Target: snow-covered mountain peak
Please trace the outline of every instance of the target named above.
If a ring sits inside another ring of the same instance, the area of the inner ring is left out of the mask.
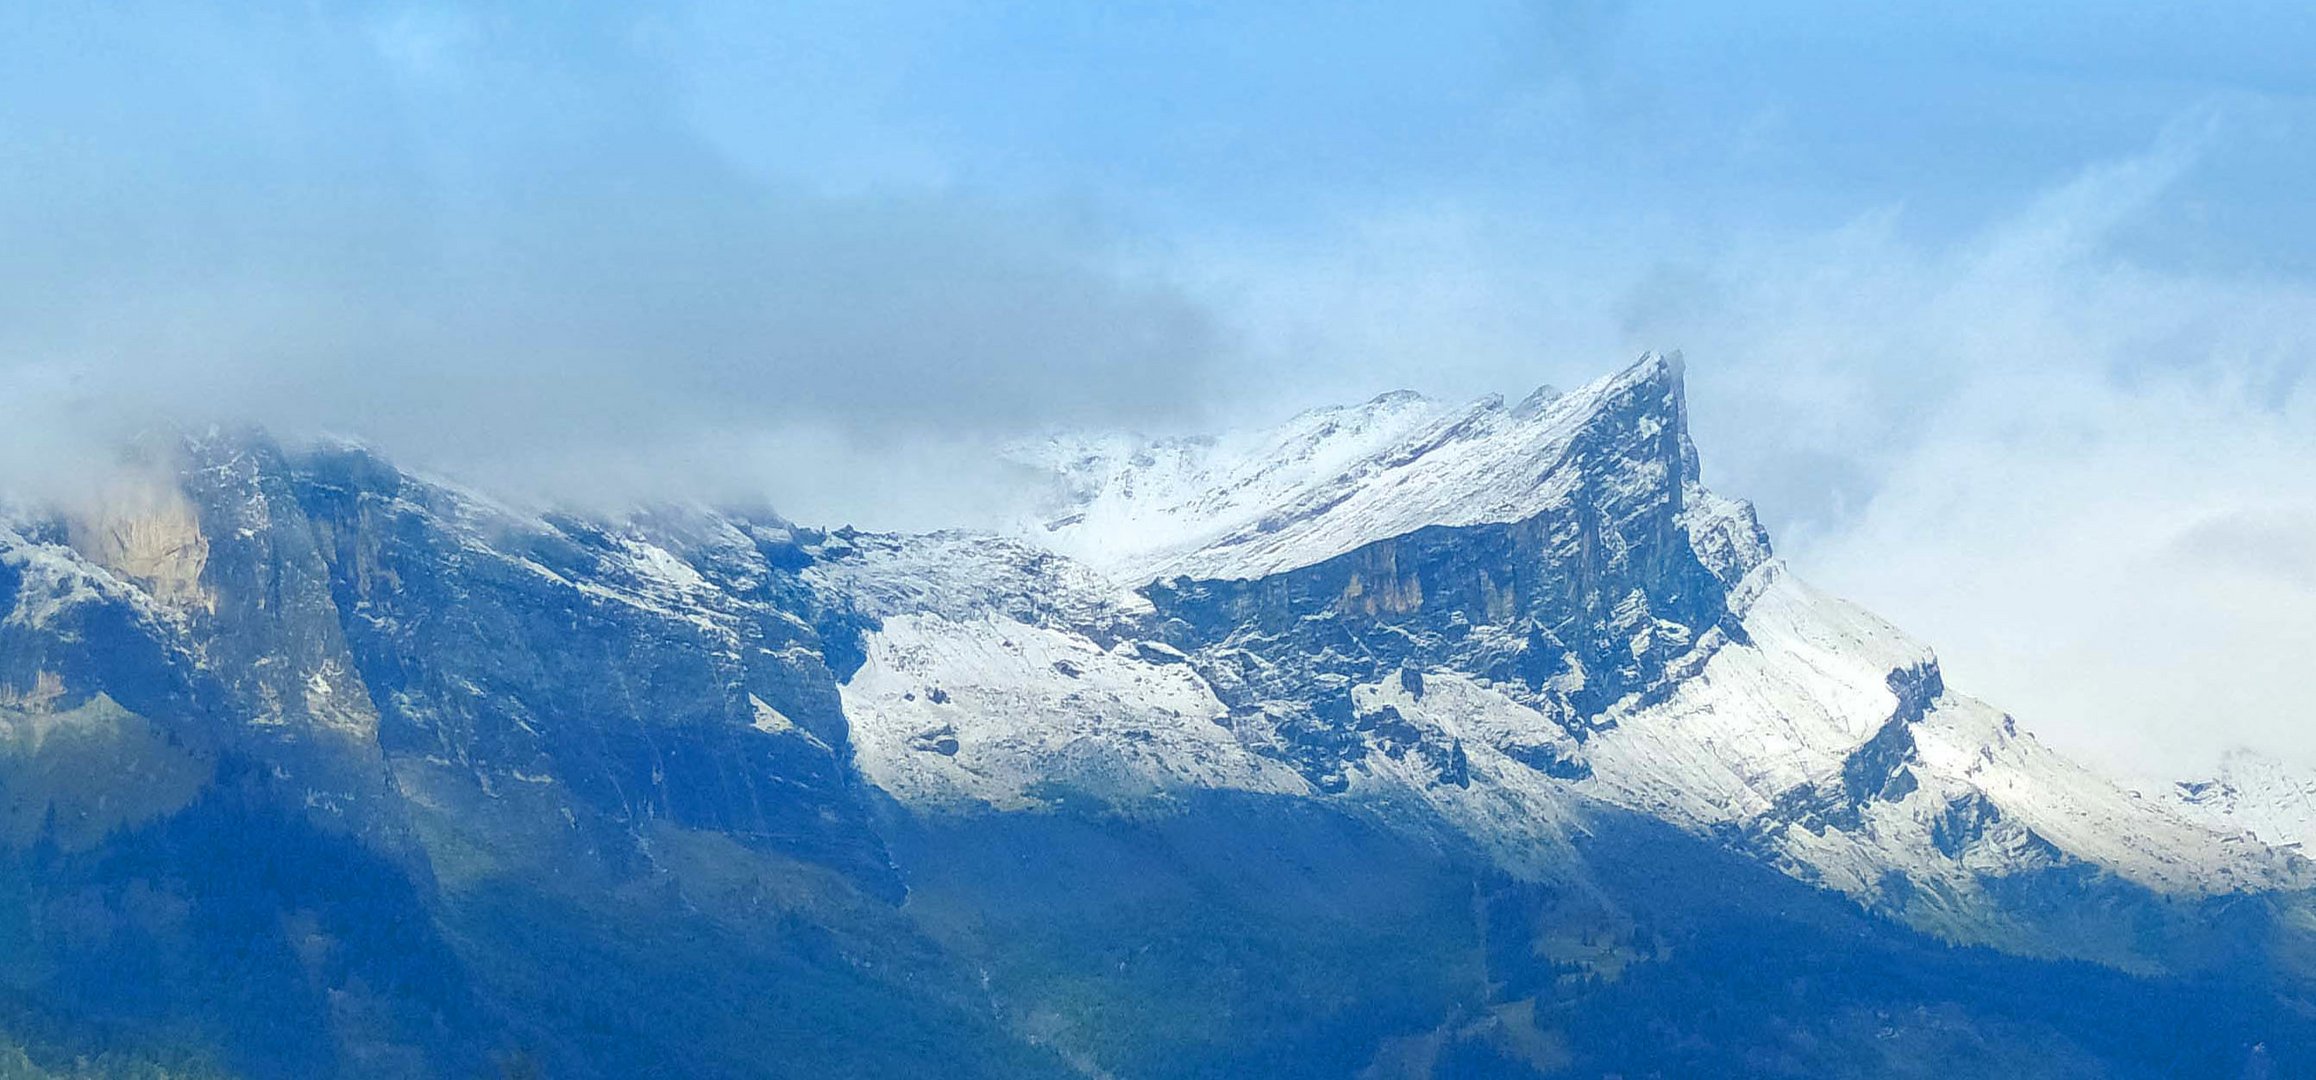
[[[2128,888],[2186,897],[2304,886],[2316,871],[2286,849],[2300,834],[2217,819],[2211,807],[2140,798],[2051,752],[1999,711],[1946,688],[1931,650],[1862,610],[1808,587],[1776,560],[1748,505],[1704,489],[1688,433],[1681,359],[1655,354],[1579,389],[1450,405],[1404,391],[1301,414],[1274,428],[1196,438],[1058,437],[1020,451],[1057,478],[1056,506],[1005,540],[956,536],[875,539],[830,552],[805,576],[886,621],[868,637],[864,675],[843,689],[864,772],[905,803],[1029,807],[1051,782],[1128,803],[1204,786],[1423,807],[1494,850],[1507,864],[1548,876],[1582,807],[1608,805],[1737,842],[1790,872],[1967,940],[2001,940],[2025,926],[1997,913],[2023,882],[2095,868]],[[2259,790],[2298,791],[2304,821],[2316,788],[2267,783]]]
[[[1695,483],[1695,457],[1687,439],[1681,358],[1651,353],[1624,370],[1564,394],[1545,386],[1510,407],[1496,394],[1454,407],[1402,390],[1358,405],[1310,410],[1274,428],[1200,438],[1151,440],[1122,435],[1062,436],[1019,450],[1017,457],[1056,474],[1056,494],[1047,510],[1019,530],[1026,537],[1131,584],[1161,577],[1250,579],[1314,564],[1371,543],[1429,527],[1515,522],[1533,516],[1590,483],[1662,485],[1676,501]]]

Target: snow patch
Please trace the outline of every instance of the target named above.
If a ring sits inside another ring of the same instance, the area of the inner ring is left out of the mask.
[[[1609,411],[1629,405],[1643,410],[1636,423],[1644,439],[1668,434],[1661,417],[1679,418],[1682,408],[1678,361],[1651,355],[1627,370],[1565,395],[1537,395],[1512,408],[1493,395],[1457,409],[1401,392],[1359,406],[1311,411],[1267,432],[1196,439],[1144,441],[1122,436],[1068,436],[1016,451],[1019,457],[1059,475],[1061,494],[1039,519],[1019,526],[1022,537],[1085,562],[1118,580],[1140,584],[1156,578],[1254,579],[1309,565],[1421,528],[1521,521],[1573,496],[1587,478],[1566,463],[1573,444]],[[1605,482],[1630,489],[1664,482],[1667,461],[1635,460]]]
[[[858,766],[867,778],[906,804],[933,806],[979,805],[1007,810],[1044,806],[1057,790],[1072,790],[1115,802],[1136,802],[1199,787],[1305,795],[1307,787],[1292,770],[1246,751],[1219,722],[1226,712],[1207,684],[1185,664],[1144,662],[1132,649],[1106,650],[1084,636],[992,615],[958,620],[932,613],[890,616],[868,639],[865,664],[841,690]]]

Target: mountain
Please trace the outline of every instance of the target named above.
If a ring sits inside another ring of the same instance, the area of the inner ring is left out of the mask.
[[[1930,649],[1793,574],[1745,505],[1702,486],[1677,358],[1652,356],[1583,388],[1452,407],[1403,393],[1210,440],[1072,434],[1014,448],[1053,482],[1047,506],[1008,532],[900,535],[805,527],[770,514],[668,508],[610,518],[521,512],[343,445],[287,449],[257,434],[209,435],[76,510],[12,510],[0,530],[0,1038],[32,1074],[726,1076],[2286,1075],[2316,1067],[2316,874],[2291,833],[2234,819],[2237,782],[2144,799],[2054,754],[1999,710],[1947,688]]]

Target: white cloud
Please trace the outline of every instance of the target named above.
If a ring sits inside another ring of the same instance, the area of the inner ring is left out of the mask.
[[[1868,604],[1940,648],[1954,683],[2008,708],[2056,745],[2123,771],[2163,777],[2191,770],[2238,743],[2316,761],[2302,674],[2316,640],[2316,567],[2307,538],[2316,527],[2316,423],[2303,393],[2279,408],[2256,399],[2239,382],[2175,373],[2129,379],[2088,368],[2030,376],[1992,372],[1977,376],[1933,414],[1855,517],[1789,544],[1794,560],[1827,584]]]
[[[544,25],[405,6],[254,13],[191,6],[24,20],[0,51],[0,415],[0,477],[19,489],[70,487],[72,469],[141,429],[253,422],[282,435],[354,433],[403,461],[502,489],[592,502],[746,491],[836,512],[832,490],[865,491],[1038,424],[1160,418],[1195,410],[1220,340],[1208,316],[1167,281],[1128,273],[1101,230],[1049,205],[949,192],[821,194],[747,172],[696,132],[675,75],[634,41],[634,19],[600,12]],[[869,496],[849,508],[896,524],[891,512],[926,500]],[[842,466],[860,474],[834,482],[815,470]]]

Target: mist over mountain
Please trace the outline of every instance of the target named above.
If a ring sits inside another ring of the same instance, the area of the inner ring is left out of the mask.
[[[2295,3],[1954,5],[1498,0],[1420,4],[854,3],[128,0],[0,7],[0,1080],[221,1077],[2263,1077],[2316,1075],[2316,734],[2305,699],[2316,612],[2316,29]]]
[[[2316,1062],[2316,1026],[2294,1004],[2311,990],[2309,799],[2242,770],[2168,793],[2131,791],[2041,745],[2023,722],[1948,686],[1932,650],[1795,575],[1745,503],[1702,486],[1679,359],[1654,356],[1573,389],[1454,406],[1400,393],[1215,438],[1075,435],[1014,448],[1047,477],[1045,501],[1011,530],[881,534],[708,509],[532,514],[404,471],[350,444],[289,449],[253,432],[186,439],[145,486],[56,511],[20,507],[0,530],[1,1025],[19,1072],[205,1076],[1064,1075],[1165,1076],[1938,1075],[2285,1075]]]
[[[2239,747],[2316,764],[2291,671],[2316,628],[2315,534],[2316,292],[2307,251],[2316,223],[2295,180],[2316,165],[2308,25],[2291,5],[2247,2],[2222,21],[2174,6],[2062,2],[2028,11],[1848,7],[1780,0],[1767,12],[1621,0],[1510,0],[1344,11],[1302,2],[1092,10],[888,0],[859,5],[435,3],[389,0],[276,8],[185,0],[0,14],[0,489],[71,498],[96,464],[144,433],[255,424],[288,442],[351,436],[418,474],[447,476],[510,500],[610,514],[659,499],[770,503],[803,520],[917,531],[1011,518],[1024,477],[995,460],[999,446],[1060,426],[1173,434],[1268,426],[1299,410],[1406,386],[1451,401],[1589,379],[1605,358],[1685,346],[1716,481],[1753,499],[1795,566],[1942,643],[1949,668],[2021,710],[2071,754],[2147,777]]]

